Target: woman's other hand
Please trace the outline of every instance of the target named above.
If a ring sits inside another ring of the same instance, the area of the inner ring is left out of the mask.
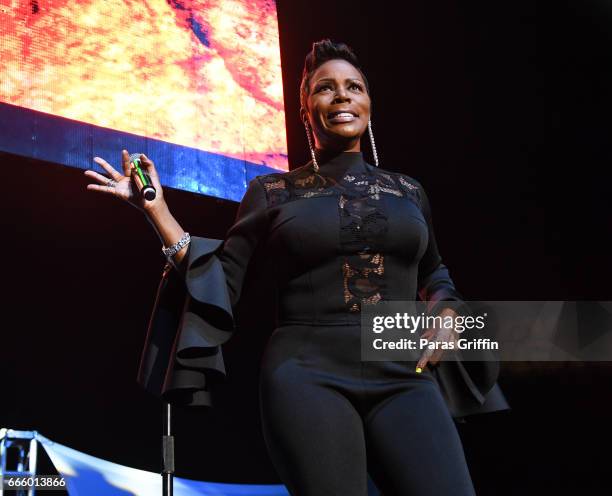
[[[99,157],[94,157],[93,161],[98,164],[107,172],[110,178],[92,170],[86,170],[83,174],[97,181],[100,184],[88,184],[87,189],[91,191],[97,191],[117,197],[127,202],[142,211],[148,213],[152,211],[164,206],[163,190],[156,170],[153,162],[144,155],[140,155],[141,163],[144,171],[148,173],[155,188],[156,192],[156,198],[150,201],[145,199],[140,193],[135,183],[131,177],[131,169],[128,150],[122,150],[122,163],[123,175],[119,172],[107,162],[103,159]]]
[[[422,339],[427,339],[433,346],[428,345],[422,354],[416,366],[417,372],[424,370],[426,365],[437,366],[445,351],[443,342],[447,344],[451,350],[456,349],[458,337],[454,328],[441,327],[443,328],[431,328],[426,330],[420,337]],[[454,319],[457,313],[450,308],[444,308],[439,315],[443,321],[450,317]]]

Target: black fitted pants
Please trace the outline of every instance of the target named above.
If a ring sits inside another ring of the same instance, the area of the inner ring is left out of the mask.
[[[271,459],[282,481],[293,496],[367,496],[367,473],[384,496],[471,496],[475,493],[456,427],[435,380],[428,370],[419,375],[414,371],[416,362],[368,362],[360,360],[360,330],[358,326],[324,326],[289,325],[277,328],[270,338],[264,354],[260,379],[260,404],[264,435]]]

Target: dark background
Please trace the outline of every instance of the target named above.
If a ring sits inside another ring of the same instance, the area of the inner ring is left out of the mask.
[[[470,300],[611,300],[610,176],[612,9],[605,1],[442,1],[438,2],[282,1],[278,7],[290,163],[293,169],[309,160],[306,138],[298,117],[298,91],[304,57],[312,42],[326,36],[350,44],[360,56],[370,83],[374,105],[372,120],[381,167],[410,174],[424,185],[431,200],[439,247],[459,290]],[[78,170],[2,154],[3,185],[1,197],[4,289],[0,348],[2,383],[0,426],[36,430],[51,439],[102,458],[156,472],[160,466],[161,403],[140,390],[135,382],[139,356],[163,263],[159,241],[141,213],[120,202],[85,190],[88,179]],[[612,367],[606,363],[504,364],[499,382],[513,408],[511,412],[480,416],[459,427],[478,495],[581,494],[608,488],[607,448],[610,438]],[[247,483],[278,483],[260,432],[256,390],[257,366],[266,326],[260,335],[236,335],[225,348],[229,377],[216,409],[177,412],[177,475],[201,480]],[[187,231],[202,236],[223,238],[235,215],[237,204],[174,190],[165,191],[171,210]],[[369,145],[363,140],[366,158],[371,158]],[[117,164],[120,151],[108,160]]]

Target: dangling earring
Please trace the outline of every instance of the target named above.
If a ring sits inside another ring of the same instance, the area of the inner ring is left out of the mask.
[[[304,123],[306,131],[308,141],[311,155],[313,163],[313,168],[315,172],[319,172],[319,166],[316,160],[316,158],[313,146],[309,128],[307,121],[305,119]]]
[[[371,126],[371,118],[368,122],[368,131],[372,149],[376,167],[379,167],[379,163],[378,158],[377,151],[375,143]]]

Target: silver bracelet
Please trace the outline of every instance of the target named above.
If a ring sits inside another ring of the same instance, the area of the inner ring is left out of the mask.
[[[172,257],[178,253],[183,247],[190,243],[191,239],[189,233],[185,232],[179,241],[168,248],[162,247],[162,251],[166,258],[171,261]]]

